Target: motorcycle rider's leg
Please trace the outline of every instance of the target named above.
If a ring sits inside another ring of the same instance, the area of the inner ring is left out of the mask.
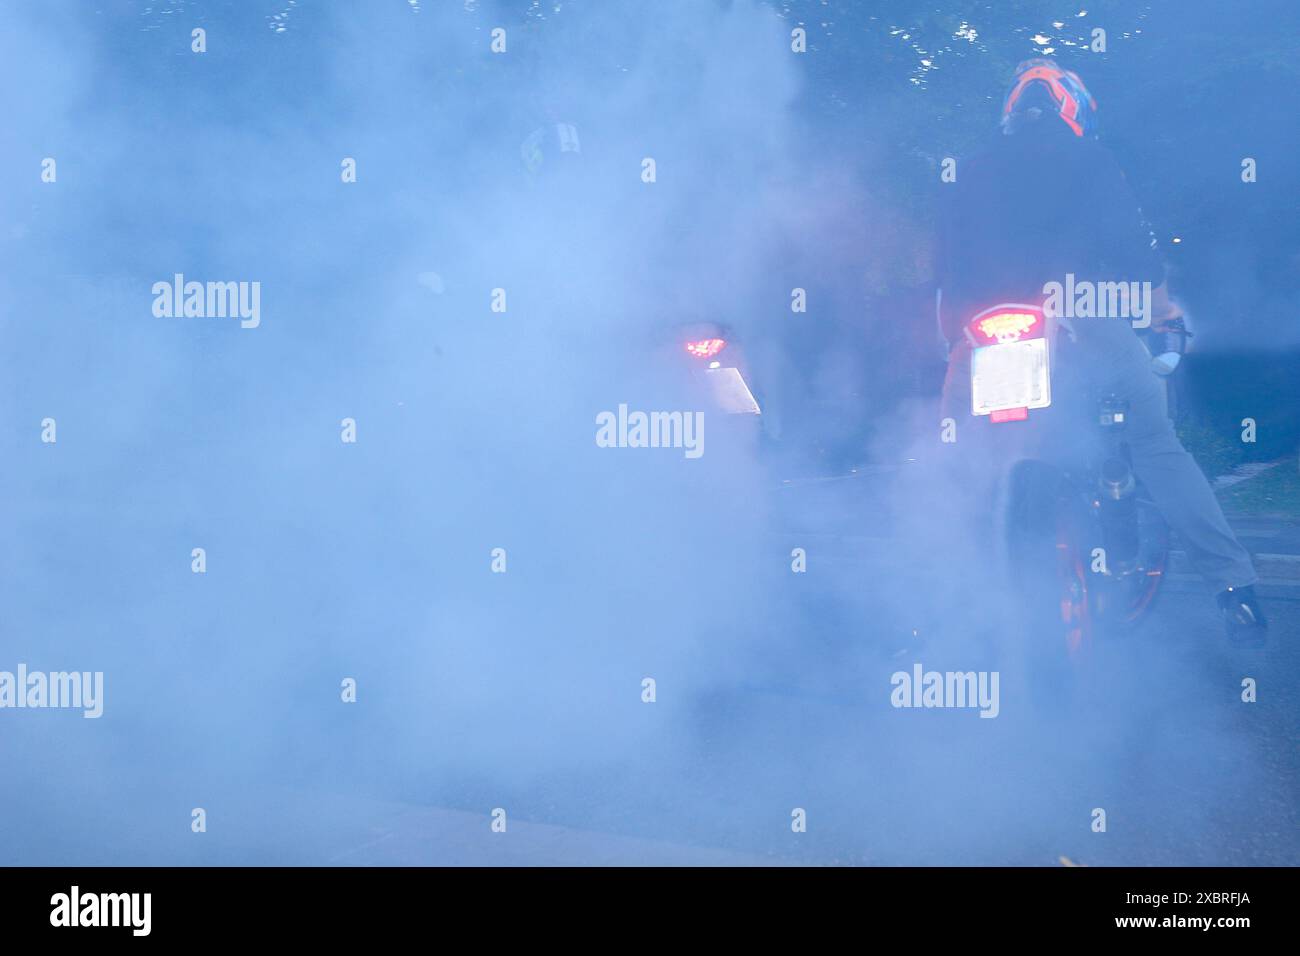
[[[1130,449],[1135,472],[1143,482],[1157,507],[1184,544],[1193,567],[1216,591],[1253,586],[1258,580],[1249,554],[1237,540],[1223,514],[1209,482],[1191,455],[1183,448],[1168,417],[1164,384],[1150,368],[1148,353],[1132,331],[1117,323],[1100,341],[1105,387],[1129,401],[1129,413],[1124,437]],[[1122,329],[1123,335],[1113,334],[1115,327]]]
[[[1130,412],[1135,428],[1128,439],[1135,470],[1168,523],[1179,534],[1194,568],[1215,588],[1229,641],[1239,646],[1258,647],[1264,645],[1267,623],[1254,592],[1257,577],[1249,553],[1239,543],[1227,523],[1210,486],[1196,462],[1182,446],[1165,414],[1164,390],[1162,386],[1154,397],[1143,390],[1137,393],[1141,397],[1131,401]]]

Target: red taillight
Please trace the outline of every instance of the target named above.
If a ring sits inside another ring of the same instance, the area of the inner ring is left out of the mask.
[[[974,345],[981,346],[1012,342],[1044,336],[1044,320],[1041,311],[1034,309],[1013,309],[999,308],[982,313],[967,324],[967,332]]]
[[[725,340],[718,338],[712,338],[694,341],[688,341],[685,346],[688,353],[697,358],[706,359],[712,358],[722,351],[726,344]]]

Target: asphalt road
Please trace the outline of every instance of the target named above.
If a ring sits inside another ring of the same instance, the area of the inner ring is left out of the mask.
[[[441,788],[439,799],[388,810],[369,838],[340,852],[338,863],[428,862],[732,864],[1292,865],[1300,861],[1300,712],[1297,699],[1300,586],[1264,587],[1272,627],[1270,645],[1261,651],[1234,650],[1226,644],[1211,599],[1195,582],[1174,579],[1145,625],[1128,636],[1098,644],[1069,698],[1038,700],[1018,677],[1016,655],[1002,658],[1002,710],[994,720],[967,711],[895,709],[887,704],[891,672],[983,650],[941,632],[964,634],[975,622],[916,614],[925,627],[909,629],[894,611],[873,617],[869,601],[844,600],[844,579],[889,580],[888,541],[791,532],[800,540],[835,574],[810,578],[797,600],[806,627],[776,639],[783,665],[741,675],[690,703],[658,739],[620,762],[535,776],[508,793],[461,782]],[[517,837],[488,833],[484,807],[508,802],[518,822]],[[795,809],[804,811],[805,831],[791,829]],[[1243,700],[1243,681],[1254,681],[1255,701]]]
[[[1001,715],[986,721],[969,712],[911,711],[883,707],[886,672],[928,652],[924,641],[899,633],[895,653],[829,656],[836,666],[789,669],[784,678],[719,690],[710,700],[697,701],[689,719],[693,729],[616,764],[559,771],[531,779],[510,793],[458,783],[444,788],[439,799],[389,804],[340,798],[332,841],[365,818],[372,824],[321,862],[354,863],[653,864],[978,865],[1293,865],[1300,860],[1300,777],[1297,639],[1300,635],[1300,592],[1274,590],[1267,605],[1274,619],[1271,645],[1263,651],[1235,651],[1225,646],[1204,595],[1175,585],[1142,631],[1095,654],[1093,686],[1055,714],[1018,706],[1005,682]],[[491,834],[487,810],[500,803],[511,807],[513,830]],[[1257,702],[1243,703],[1241,681],[1255,679]],[[806,832],[790,828],[795,807],[805,811]],[[1106,811],[1105,832],[1094,830],[1097,808]],[[320,801],[298,795],[305,808]]]
[[[11,712],[3,747],[9,765],[23,769],[0,782],[0,862],[48,864],[883,864],[1290,865],[1300,861],[1300,663],[1300,586],[1264,588],[1273,634],[1263,652],[1228,648],[1210,598],[1191,581],[1172,580],[1152,616],[1136,633],[1099,644],[1070,694],[1043,693],[1017,651],[1020,635],[980,602],[984,567],[955,583],[934,563],[904,569],[890,539],[853,533],[886,525],[868,513],[870,476],[808,486],[780,507],[756,547],[776,572],[743,588],[739,598],[764,597],[764,613],[720,625],[735,655],[708,658],[709,678],[681,691],[665,674],[654,707],[637,701],[640,669],[628,674],[628,704],[609,709],[524,684],[528,699],[487,730],[445,724],[436,700],[415,700],[394,724],[366,707],[351,711],[282,673],[252,673],[255,693],[232,699],[268,709],[251,714],[192,690],[207,683],[177,669],[149,695],[113,698],[103,722],[68,714]],[[891,678],[917,665],[942,671],[999,672],[998,717],[984,720],[974,708],[894,708]],[[547,758],[520,763],[521,739],[550,746]],[[808,571],[792,575],[788,556],[793,546],[807,549]],[[189,828],[191,807],[207,809],[210,827],[200,836]],[[555,707],[578,709],[579,721],[548,727]],[[1280,548],[1289,535],[1256,526],[1255,538]],[[509,817],[503,833],[491,828],[497,807]],[[155,648],[189,662],[194,650]],[[364,685],[377,703],[378,671]],[[1243,681],[1253,682],[1255,700],[1243,701]]]

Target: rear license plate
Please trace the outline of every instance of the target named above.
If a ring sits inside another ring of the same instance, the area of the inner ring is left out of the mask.
[[[710,386],[714,400],[720,405],[723,411],[729,414],[762,414],[759,405],[738,370],[733,367],[705,370],[706,380]]]
[[[1047,340],[1043,337],[974,348],[971,361],[972,413],[979,416],[1009,409],[1030,409],[1047,407],[1051,401]]]

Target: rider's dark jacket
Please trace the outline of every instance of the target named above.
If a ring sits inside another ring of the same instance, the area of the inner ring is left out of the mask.
[[[1004,302],[1041,303],[1046,282],[1065,282],[1068,273],[1077,280],[1143,282],[1158,286],[1164,280],[1164,266],[1131,189],[1113,155],[1093,139],[1076,137],[1060,119],[1047,115],[1010,135],[1001,135],[981,153],[957,163],[955,182],[941,184],[937,276],[942,295],[940,322],[942,333],[950,343],[961,338],[963,322],[982,309]]]

